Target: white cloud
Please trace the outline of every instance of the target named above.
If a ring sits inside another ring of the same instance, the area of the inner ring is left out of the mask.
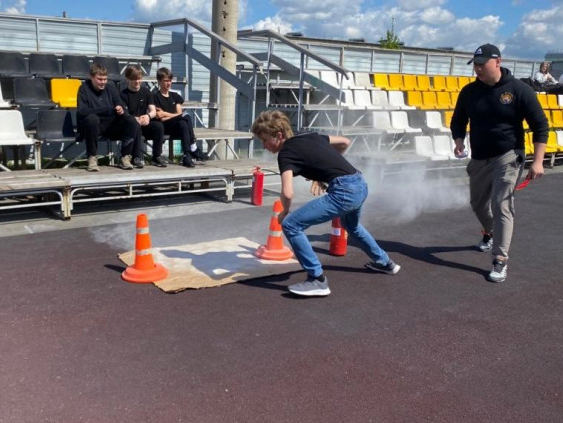
[[[133,7],[133,18],[138,21],[147,22],[154,22],[164,20],[180,19],[187,18],[195,21],[207,27],[211,28],[212,5],[210,0],[168,0],[164,1],[152,0],[134,0]],[[239,0],[238,4],[239,8],[239,20],[246,12],[247,0]]]
[[[26,13],[26,9],[27,1],[25,0],[12,0],[14,1],[0,2],[0,10],[1,10],[6,13],[13,14],[24,14]]]
[[[424,9],[428,8],[437,7],[444,5],[448,0],[397,0],[397,3],[401,9],[403,9],[407,11],[411,11]]]
[[[257,31],[264,30],[270,30],[281,34],[285,34],[289,32],[293,32],[292,25],[283,21],[280,17],[276,15],[272,18],[269,17],[265,19],[261,20],[254,24],[252,29]]]

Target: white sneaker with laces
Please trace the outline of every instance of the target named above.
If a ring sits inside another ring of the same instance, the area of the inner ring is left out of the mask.
[[[488,278],[489,281],[497,283],[504,282],[507,277],[507,260],[502,260],[495,258],[493,262],[493,270],[489,273]]]

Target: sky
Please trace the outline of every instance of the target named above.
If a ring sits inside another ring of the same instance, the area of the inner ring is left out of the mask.
[[[238,0],[239,16],[239,29],[269,29],[284,34],[288,32],[302,32],[303,36],[345,40],[353,38],[362,38],[369,42],[377,42],[393,27],[395,32],[407,46],[431,48],[450,47],[460,51],[472,52],[481,44],[489,42],[498,45],[504,58],[542,60],[547,52],[563,52],[563,0],[335,0]],[[187,17],[211,28],[212,0],[97,0],[93,2],[74,0],[0,0],[0,12],[45,16],[62,16],[64,10],[69,18],[117,21],[150,22]]]

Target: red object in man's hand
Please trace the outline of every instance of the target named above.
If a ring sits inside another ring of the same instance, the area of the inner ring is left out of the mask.
[[[516,187],[515,190],[520,190],[526,187],[529,183],[531,179],[528,175],[525,180]]]

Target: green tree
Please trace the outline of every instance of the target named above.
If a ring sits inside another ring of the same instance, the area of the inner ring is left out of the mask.
[[[388,49],[399,50],[405,43],[401,42],[394,30],[394,18],[392,18],[391,29],[386,31],[386,37],[380,39],[379,43],[381,47]]]

